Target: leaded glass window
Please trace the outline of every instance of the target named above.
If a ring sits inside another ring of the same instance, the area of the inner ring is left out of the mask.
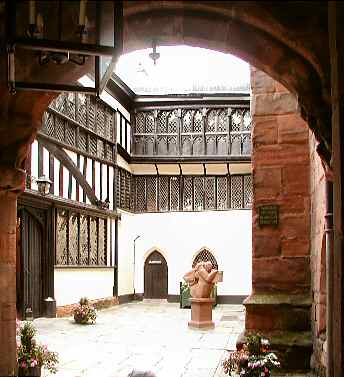
[[[71,209],[56,209],[56,265],[83,266],[91,265],[98,266],[107,266],[107,219],[92,215],[85,214]]]

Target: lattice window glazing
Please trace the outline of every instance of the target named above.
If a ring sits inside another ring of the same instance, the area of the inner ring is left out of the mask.
[[[240,131],[241,129],[242,118],[242,114],[241,110],[236,109],[232,114],[232,131]]]
[[[249,131],[247,130],[251,130],[251,124],[252,120],[251,115],[249,110],[247,110],[244,112],[243,121],[243,129]]]
[[[120,206],[123,208],[125,208],[125,197],[126,181],[126,177],[125,170],[121,169],[120,172]]]
[[[73,212],[69,214],[69,260],[68,264],[71,265],[76,265],[78,264],[79,244],[78,245],[79,239],[79,230],[78,221],[79,217],[78,213]]]
[[[210,251],[206,249],[202,249],[196,256],[194,259],[192,266],[194,268],[198,262],[205,262],[210,261],[212,264],[212,268],[218,270],[218,264],[215,257],[214,256]]]
[[[186,211],[192,211],[193,209],[193,178],[191,177],[183,177],[183,210]]]
[[[55,130],[56,132],[55,136],[57,140],[64,142],[65,140],[65,121],[59,118],[60,117],[55,117]]]
[[[136,182],[136,201],[135,208],[137,212],[142,212],[146,211],[146,180],[144,176],[138,176],[135,178]]]
[[[86,95],[82,93],[78,93],[77,96],[77,105],[78,103],[77,110],[77,121],[82,125],[85,127],[87,126],[87,99]]]
[[[54,118],[53,114],[46,112],[45,112],[43,116],[43,127],[44,127],[43,131],[49,136],[54,137],[54,132],[55,128],[54,123]]]
[[[146,185],[147,205],[147,211],[149,212],[153,212],[157,211],[157,177],[155,176],[147,176],[146,179]]]
[[[97,155],[97,138],[92,136],[89,136],[89,153],[95,156]]]
[[[152,113],[148,113],[146,114],[145,125],[145,132],[148,133],[154,133],[155,131],[155,124],[154,117]]]
[[[230,177],[231,183],[231,205],[232,209],[243,208],[243,181],[242,176],[238,175],[234,175]]]
[[[179,121],[178,114],[177,110],[173,110],[175,111],[170,112],[170,114],[168,118],[168,128],[167,132],[170,133],[177,133],[178,129],[178,123]]]
[[[68,222],[68,211],[64,210],[57,210],[56,227],[56,265],[64,265],[68,264],[68,246],[67,242]]]
[[[202,211],[204,208],[204,177],[194,177],[194,210],[197,211]]]
[[[73,210],[65,210],[57,209],[56,236],[56,264],[73,266],[78,265],[82,266],[91,265],[107,265],[107,220],[100,217],[83,214]]]
[[[75,146],[76,144],[76,129],[74,126],[70,125],[67,122],[65,133],[66,131],[66,136],[65,140],[68,145]]]
[[[102,159],[106,159],[105,158],[104,142],[103,141],[98,139],[97,142],[97,157]]]
[[[79,131],[78,144],[78,145],[81,151],[86,152],[87,150],[87,136],[85,132],[81,130]]]
[[[145,114],[144,112],[140,112],[136,114],[135,121],[135,132],[138,133],[144,133],[145,131]]]
[[[97,104],[97,108],[96,127],[98,135],[100,135],[104,137],[106,137],[105,134],[105,126],[106,116],[104,107],[100,105],[99,101]]]
[[[88,265],[89,263],[89,232],[88,225],[89,217],[86,215],[81,214],[80,217],[80,232],[79,236],[80,240],[80,255],[79,259],[80,265]]]
[[[180,207],[180,178],[177,176],[174,176],[170,177],[170,210],[173,211],[179,211]]]
[[[221,110],[218,117],[218,126],[217,131],[220,132],[227,132],[228,130],[228,116],[226,111],[225,110]]]
[[[217,177],[217,209],[222,210],[224,210],[228,208],[228,177],[226,176],[220,176],[222,177]]]
[[[159,179],[159,211],[163,212],[168,211],[169,207],[169,177],[167,176],[160,176]]]
[[[252,176],[250,175],[245,175],[244,178],[244,208],[251,208],[252,205],[253,193]]]
[[[75,93],[69,92],[63,96],[64,100],[63,112],[65,114],[70,118],[74,120],[75,120],[76,109],[75,108]]]
[[[193,126],[193,131],[197,133],[199,133],[203,132],[203,116],[201,112],[201,111],[198,110],[195,112]]]
[[[192,126],[193,116],[193,112],[190,110],[186,111],[185,111],[182,118],[182,132],[186,133],[191,132],[192,132]]]
[[[101,265],[106,265],[107,263],[107,249],[106,244],[107,246],[106,231],[107,223],[105,219],[100,219],[99,217],[98,240],[98,264]]]
[[[98,243],[98,230],[97,221],[98,219],[94,217],[90,217],[90,226],[89,224],[90,230],[89,237],[90,243],[89,248],[90,246],[90,265],[97,265],[98,263],[98,249],[97,251]]]
[[[123,169],[116,168],[115,173],[116,171],[116,196],[117,206],[120,207],[121,207],[121,191],[125,189],[121,187],[121,170]]]
[[[91,130],[95,132],[96,131],[95,126],[95,118],[96,110],[95,105],[96,107],[95,101],[93,98],[89,97],[87,97],[88,105],[88,118],[87,127]]]
[[[205,180],[205,188],[204,192],[205,200],[205,209],[209,210],[213,210],[216,209],[216,181],[215,177],[207,177],[206,175]]]
[[[169,112],[167,111],[159,111],[157,121],[157,132],[160,133],[166,133],[167,131],[167,121],[169,114]]]
[[[207,120],[206,125],[206,132],[215,132],[216,128],[216,124],[217,112],[216,110],[210,110],[208,113],[206,120]]]
[[[130,205],[131,187],[131,177],[130,173],[126,172],[125,171],[126,176],[125,185],[125,199],[124,208],[128,210],[130,209]]]

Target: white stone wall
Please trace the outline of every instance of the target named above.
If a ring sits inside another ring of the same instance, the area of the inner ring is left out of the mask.
[[[54,274],[55,296],[57,306],[65,305],[75,303],[77,303],[81,297],[88,297],[89,299],[93,299],[109,297],[113,295],[113,277],[114,273],[112,267],[100,267],[78,268],[55,268]]]
[[[199,250],[205,247],[212,251],[217,260],[220,270],[224,270],[224,281],[218,285],[218,295],[247,295],[251,293],[251,210],[233,210],[229,211],[211,211],[192,213],[183,212],[138,214],[134,215],[123,212],[119,227],[119,295],[134,293],[134,246],[133,242],[136,236],[140,235],[136,242],[135,275],[135,293],[144,293],[144,262],[152,250],[159,250],[164,256],[168,265],[168,293],[172,295],[179,294],[179,284],[185,272],[190,270],[193,259]]]

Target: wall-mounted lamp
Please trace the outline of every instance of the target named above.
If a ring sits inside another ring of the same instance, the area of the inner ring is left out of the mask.
[[[43,175],[44,176],[38,177],[40,178],[35,179],[35,183],[36,182],[38,187],[38,191],[44,196],[48,194],[50,190],[50,187],[52,183],[52,181],[48,178]]]

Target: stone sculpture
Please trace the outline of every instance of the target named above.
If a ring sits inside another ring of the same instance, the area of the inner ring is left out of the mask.
[[[188,284],[190,288],[191,298],[209,298],[212,289],[215,283],[222,281],[222,273],[212,268],[212,263],[209,261],[205,262],[201,262],[197,263],[195,267],[189,272],[185,274],[183,278]]]
[[[215,326],[212,320],[212,305],[214,301],[210,296],[211,291],[215,283],[222,281],[223,273],[212,268],[212,263],[209,261],[205,262],[199,262],[192,270],[185,274],[183,278],[188,284],[190,288],[191,298],[191,319],[188,324],[189,327],[196,328],[212,328]]]

